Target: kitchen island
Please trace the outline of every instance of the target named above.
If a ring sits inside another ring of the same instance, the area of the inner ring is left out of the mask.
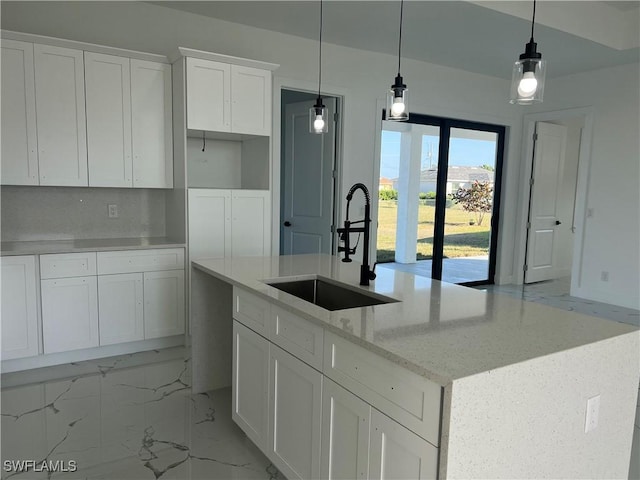
[[[378,278],[367,288],[358,287],[359,265],[341,263],[339,258],[321,255],[211,259],[193,262],[191,325],[194,393],[232,385],[232,370],[233,346],[237,347],[233,319],[238,317],[241,294],[256,298],[276,321],[290,314],[323,332],[320,364],[304,363],[327,387],[335,382],[389,421],[385,414],[436,448],[437,464],[425,477],[452,478],[627,478],[639,375],[638,352],[640,336],[634,327],[386,269],[378,269]],[[267,282],[318,277],[347,284],[354,289],[397,300],[392,303],[330,311],[272,287]],[[345,375],[334,369],[338,347],[350,345],[354,358],[364,360],[360,367],[376,364],[377,379]],[[311,475],[327,468],[313,465],[332,461],[324,449],[328,430],[326,417],[320,417],[322,442],[313,443]],[[384,393],[386,372],[394,372],[407,381],[400,390]],[[268,333],[258,331],[273,351],[283,350],[303,360]],[[419,413],[404,422],[403,415],[412,410],[411,395],[419,389]],[[375,453],[370,452],[365,478],[375,478],[384,465],[376,470]],[[273,453],[274,419],[270,419],[268,439]],[[433,407],[439,421],[433,434],[433,413],[426,410]],[[273,414],[275,393],[267,401]],[[380,390],[366,384],[368,380],[379,383]],[[273,380],[273,368],[263,372]],[[269,456],[269,442],[263,446]]]

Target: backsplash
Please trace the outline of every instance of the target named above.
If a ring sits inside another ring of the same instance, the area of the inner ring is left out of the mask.
[[[0,189],[1,209],[1,238],[2,242],[13,241],[65,240],[74,239],[159,237],[165,236],[165,190],[146,189],[53,187],[4,186]],[[117,206],[118,218],[109,218],[109,204]]]

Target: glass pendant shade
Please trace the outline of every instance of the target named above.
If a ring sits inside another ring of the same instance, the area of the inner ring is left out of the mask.
[[[510,98],[510,103],[526,105],[543,102],[543,98],[546,72],[546,61],[542,59],[540,54],[540,58],[522,58],[515,62],[513,68]]]
[[[327,109],[323,103],[321,97],[318,97],[315,105],[309,109],[309,129],[310,133],[320,134],[328,132],[328,126]]]
[[[407,92],[407,88],[403,81],[402,77],[399,74],[387,94],[387,101],[386,120],[397,121],[407,121],[409,118],[408,97]]]

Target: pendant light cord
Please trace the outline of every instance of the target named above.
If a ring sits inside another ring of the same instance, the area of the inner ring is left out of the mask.
[[[531,30],[531,40],[533,43],[534,33],[535,18],[536,10],[536,0],[533,0],[533,12]]]
[[[321,95],[321,83],[322,61],[322,41],[323,19],[323,0],[320,0],[320,22],[319,45],[319,73],[318,97],[322,96]]]
[[[402,33],[403,13],[403,8],[404,0],[401,0],[400,15],[400,25],[399,32],[398,53],[398,75],[400,75],[400,71],[401,71],[400,67],[401,55]]]

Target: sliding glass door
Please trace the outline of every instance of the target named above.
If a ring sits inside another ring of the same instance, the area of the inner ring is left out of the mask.
[[[378,217],[378,261],[391,268],[408,271],[453,283],[473,284],[494,283],[497,222],[499,209],[500,181],[505,129],[501,126],[418,115],[411,115],[409,122],[383,122]]]

